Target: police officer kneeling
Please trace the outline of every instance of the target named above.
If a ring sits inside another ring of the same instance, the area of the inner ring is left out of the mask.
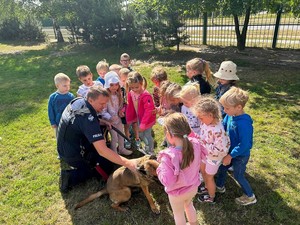
[[[58,152],[61,159],[74,169],[61,171],[61,181],[60,188],[62,192],[66,192],[73,186],[95,175],[95,167],[105,180],[109,174],[113,172],[115,163],[124,166],[135,172],[136,170],[136,165],[134,160],[129,160],[119,155],[107,147],[103,136],[103,132],[100,126],[100,121],[96,114],[99,113],[104,109],[109,99],[109,93],[104,88],[97,86],[90,88],[86,99],[82,98],[77,98],[71,101],[64,111],[58,128],[57,143]]]

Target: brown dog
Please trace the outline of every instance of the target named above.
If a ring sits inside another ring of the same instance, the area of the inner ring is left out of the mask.
[[[137,163],[138,172],[136,174],[130,171],[130,170],[123,166],[119,168],[110,175],[107,181],[106,187],[99,191],[91,195],[86,199],[82,201],[75,206],[75,209],[77,209],[99,197],[105,194],[108,194],[111,201],[113,202],[111,206],[115,209],[122,211],[126,211],[129,209],[120,206],[120,204],[129,200],[131,196],[131,187],[140,187],[145,195],[153,212],[159,215],[160,211],[159,208],[155,205],[154,201],[149,192],[149,184],[153,182],[155,177],[157,177],[156,170],[158,166],[158,161],[154,160],[152,156],[146,155],[136,159]]]

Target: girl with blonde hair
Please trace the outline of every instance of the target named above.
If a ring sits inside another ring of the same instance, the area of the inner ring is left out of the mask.
[[[200,91],[201,95],[206,94],[210,94],[211,90],[211,86],[214,86],[215,84],[210,67],[208,63],[204,60],[200,58],[195,58],[191,60],[189,60],[186,64],[186,74],[190,80],[190,82],[196,82],[198,83],[200,87]],[[204,78],[203,73],[205,73],[205,77]]]

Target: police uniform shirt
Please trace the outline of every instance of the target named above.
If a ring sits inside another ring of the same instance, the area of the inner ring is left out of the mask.
[[[98,141],[104,139],[102,130],[100,126],[96,111],[94,109],[87,101],[82,98],[77,98],[70,103],[67,107],[63,113],[60,123],[58,131],[58,151],[61,157],[67,162],[82,160],[83,153],[87,151],[94,150],[93,142]]]

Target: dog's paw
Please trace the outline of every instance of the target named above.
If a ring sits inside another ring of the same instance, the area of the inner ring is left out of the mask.
[[[160,209],[156,207],[151,209],[153,213],[158,214],[156,215],[160,214]]]

